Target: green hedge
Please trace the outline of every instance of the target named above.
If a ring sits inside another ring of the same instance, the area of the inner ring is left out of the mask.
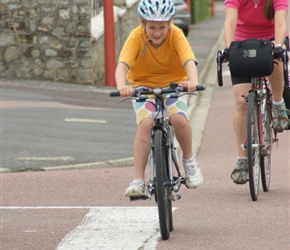
[[[207,19],[209,18],[211,11],[210,0],[191,0],[191,23],[194,24]]]

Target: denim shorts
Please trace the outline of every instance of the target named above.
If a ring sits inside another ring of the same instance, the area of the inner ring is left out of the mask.
[[[169,118],[173,115],[176,114],[180,114],[186,118],[188,121],[187,108],[187,103],[188,99],[187,95],[186,95],[176,98],[172,98],[166,97],[165,104],[166,111]],[[137,125],[144,119],[149,117],[153,118],[153,113],[157,111],[156,110],[154,104],[155,104],[155,100],[153,96],[152,97],[148,99],[144,102],[136,102],[134,99],[132,102],[134,110],[136,114],[136,121]]]
[[[249,77],[232,77],[231,76],[232,82],[233,85],[243,83],[251,83],[251,78]],[[284,43],[286,47],[287,51],[289,51],[289,37],[286,37],[285,41],[284,42]],[[269,40],[271,41],[276,40],[273,38],[271,39]]]

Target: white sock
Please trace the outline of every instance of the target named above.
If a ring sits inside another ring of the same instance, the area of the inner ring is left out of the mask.
[[[190,157],[192,158],[187,159],[183,159],[184,164],[185,163],[188,163],[193,161],[197,158],[194,156]]]
[[[284,99],[283,99],[279,102],[277,102],[273,101],[273,104],[276,105],[282,105],[284,101]]]

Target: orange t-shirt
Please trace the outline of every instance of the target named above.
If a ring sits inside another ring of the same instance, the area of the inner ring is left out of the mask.
[[[187,79],[187,75],[184,66],[187,61],[192,60],[196,61],[194,53],[192,51],[187,39],[185,37],[182,30],[171,24],[170,30],[163,43],[160,47],[155,48],[147,41],[147,48],[144,55],[142,55],[147,38],[142,24],[132,31],[126,41],[120,53],[119,62],[125,63],[129,68],[127,78],[133,87],[144,86],[152,88],[161,88],[169,86],[170,82],[175,82],[179,83],[184,81]]]

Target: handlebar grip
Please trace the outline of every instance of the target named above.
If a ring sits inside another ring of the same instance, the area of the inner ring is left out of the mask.
[[[218,50],[217,55],[217,74],[218,84],[221,88],[223,85],[222,70],[222,56],[223,52],[220,50]]]
[[[118,91],[113,91],[111,92],[110,93],[110,97],[119,97],[120,96],[120,92]]]
[[[202,91],[206,90],[206,87],[202,85],[197,85],[196,87],[196,91]]]

